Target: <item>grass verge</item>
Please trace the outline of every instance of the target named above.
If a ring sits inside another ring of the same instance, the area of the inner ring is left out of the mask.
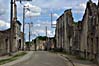
[[[9,58],[0,60],[0,65],[13,61],[25,55],[26,54],[28,53],[25,52],[21,52]]]

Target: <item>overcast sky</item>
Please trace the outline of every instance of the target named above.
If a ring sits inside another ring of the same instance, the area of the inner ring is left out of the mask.
[[[50,15],[52,11],[53,15],[53,21],[54,25],[56,23],[56,19],[64,12],[64,10],[68,9],[72,9],[73,17],[75,22],[76,22],[82,19],[86,5],[86,4],[88,0],[33,0],[30,2],[22,2],[25,6],[29,6],[29,7],[31,11],[32,12],[26,11],[26,17],[25,22],[28,23],[32,22],[34,24],[31,32],[32,36],[31,38],[35,38],[38,35],[46,36],[44,35],[46,34],[45,29],[46,25],[48,27],[47,34],[48,32],[48,36],[53,37],[55,33],[55,28],[51,28],[51,19]],[[6,29],[10,27],[10,22],[9,24],[10,18],[10,0],[0,0],[0,30],[2,30]],[[16,2],[17,4],[17,16],[19,17],[17,17],[20,22],[22,23],[22,13],[23,15],[22,11],[23,12],[22,8],[23,6],[19,3],[21,2]],[[25,28],[25,32],[26,40],[28,40],[28,26],[26,23]],[[96,3],[97,3],[98,0],[91,0]],[[31,20],[30,18],[31,15]],[[33,35],[34,34],[36,35]]]

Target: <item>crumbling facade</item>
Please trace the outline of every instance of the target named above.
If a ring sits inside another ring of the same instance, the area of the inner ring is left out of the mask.
[[[69,9],[63,12],[65,13],[63,14],[57,19],[56,30],[56,41],[57,39],[56,44],[57,48],[64,49],[64,51],[65,51],[69,52],[71,48],[72,44],[72,40],[73,36],[72,38],[73,32],[73,25],[72,27],[73,19],[71,9]]]
[[[13,18],[11,24],[10,23],[11,27],[9,29],[0,31],[0,55],[5,55],[6,54],[15,52],[21,49],[23,45],[22,46],[23,38],[24,35],[21,31],[21,24],[17,19],[17,8],[15,3],[13,4],[14,8],[13,13]]]
[[[98,31],[99,27],[98,29],[99,23],[99,19],[98,10],[98,6],[90,0],[87,2],[87,4],[84,16],[83,15],[82,25],[83,23],[81,36],[80,47],[80,52],[82,53],[80,53],[82,57],[84,57],[91,60],[92,59],[96,59],[97,58],[99,51],[98,53],[99,47],[99,38],[98,40],[99,36]]]
[[[91,60],[95,60],[99,61],[99,3],[98,1],[98,5],[97,5],[90,0],[87,3],[86,10],[85,8],[85,13],[83,17],[82,21],[80,21],[76,23],[74,23],[71,10],[70,9],[65,11],[57,20],[56,29],[55,35],[56,39],[56,43],[57,47],[58,48],[62,47],[63,49],[64,50],[71,53],[72,50],[72,53],[80,56],[87,59]]]
[[[10,34],[11,30],[11,28],[10,28],[6,30],[0,31],[0,55],[4,55],[10,53],[10,50],[12,50],[12,52],[15,52],[22,49],[22,42],[23,38],[22,40],[23,34],[20,30],[21,28],[21,24],[18,20],[15,24],[17,26],[13,28],[15,28],[14,32],[15,30],[15,34],[13,31],[14,38],[13,39],[13,43],[14,41],[13,45],[10,45],[11,38]]]

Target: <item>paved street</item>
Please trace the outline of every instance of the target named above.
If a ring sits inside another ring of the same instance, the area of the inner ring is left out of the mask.
[[[38,52],[34,52],[32,56],[33,57],[28,60],[20,63],[19,63],[13,66],[67,66],[66,63],[66,61],[59,56],[55,54],[43,51],[36,51]]]

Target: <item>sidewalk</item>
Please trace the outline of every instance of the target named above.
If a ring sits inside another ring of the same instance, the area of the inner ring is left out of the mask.
[[[0,60],[9,58],[23,51],[19,51],[15,53],[14,52],[12,56],[7,55],[3,56],[0,56]]]
[[[18,63],[22,62],[29,59],[29,57],[30,59],[33,53],[33,51],[28,51],[26,55],[14,61],[1,65],[0,66],[11,66]],[[4,59],[9,58],[9,56],[6,56],[4,57],[1,58],[0,56],[0,59]]]
[[[73,66],[73,65],[71,65],[73,63],[74,64],[74,66],[98,66],[96,64],[94,64],[91,62],[87,60],[79,60],[79,59],[75,58],[75,56],[71,56],[71,55],[64,55],[64,54],[61,54],[62,57],[64,57],[66,60],[68,60],[69,63],[69,66]],[[70,64],[70,61],[73,62]],[[67,59],[67,58],[69,58]],[[69,60],[71,60],[69,61]],[[69,59],[69,60],[68,60]]]

